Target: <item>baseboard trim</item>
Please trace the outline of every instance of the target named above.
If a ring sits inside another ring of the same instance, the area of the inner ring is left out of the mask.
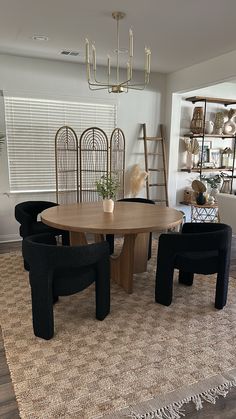
[[[0,243],[4,243],[11,242],[21,241],[22,240],[18,234],[11,234],[7,235],[0,235]]]

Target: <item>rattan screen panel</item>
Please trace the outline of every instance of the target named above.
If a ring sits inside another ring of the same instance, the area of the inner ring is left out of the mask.
[[[62,126],[57,132],[55,138],[55,153],[56,175],[56,191],[57,203],[62,204],[67,204],[71,203],[78,202],[79,198],[79,194],[78,193],[79,187],[78,183],[79,179],[78,168],[78,140],[77,136],[75,132],[71,127],[67,126]]]
[[[101,129],[96,127],[92,127],[85,130],[81,135],[79,143],[79,154],[80,176],[80,202],[92,202],[100,200],[96,191],[96,187],[95,182],[100,179],[102,175],[108,175],[108,139],[106,133]]]
[[[120,185],[120,187],[117,195],[117,199],[123,198],[124,196],[124,185],[125,163],[125,137],[123,131],[119,128],[115,128],[112,133],[111,135],[110,142],[110,174],[116,174],[118,178]]]

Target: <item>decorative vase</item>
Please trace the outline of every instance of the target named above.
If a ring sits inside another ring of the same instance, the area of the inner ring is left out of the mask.
[[[191,152],[187,151],[186,164],[186,168],[189,170],[191,170],[193,166],[193,154]]]
[[[190,129],[193,134],[199,134],[203,132],[203,107],[195,107],[194,110],[192,119],[190,125]]]
[[[204,192],[199,192],[196,198],[196,201],[198,205],[204,205],[206,203],[206,199],[203,193]]]
[[[104,212],[111,213],[113,212],[114,208],[114,201],[111,199],[104,199],[103,202],[103,208]]]
[[[208,134],[212,134],[214,129],[214,125],[213,121],[209,121],[211,120],[205,122],[205,133]]]

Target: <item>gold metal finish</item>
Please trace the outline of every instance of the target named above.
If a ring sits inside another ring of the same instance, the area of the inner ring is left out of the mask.
[[[112,16],[115,20],[119,20],[123,19],[126,15],[124,12],[112,12]]]
[[[79,142],[79,155],[80,177],[80,202],[89,202],[98,201],[98,195],[96,189],[96,181],[100,179],[102,175],[108,175],[108,139],[106,133],[101,129],[97,127],[93,127],[87,129],[81,134]]]
[[[125,164],[125,136],[122,130],[118,128],[115,128],[112,133],[111,135],[110,142],[110,174],[116,174],[118,178],[120,185],[120,187],[117,195],[117,199],[125,198],[124,197],[124,186]]]
[[[117,85],[113,85],[111,89],[112,89],[112,93],[121,93],[125,91],[125,88],[123,86]]]
[[[78,140],[77,136],[75,132],[71,127],[67,126],[62,126],[57,132],[55,138],[55,157],[56,179],[56,197],[57,203],[64,204],[68,204],[78,202],[78,191],[79,187],[78,180]]]
[[[142,90],[148,85],[150,77],[151,51],[149,48],[145,47],[145,54],[144,77],[143,82],[139,83],[133,81],[133,59],[134,55],[133,40],[133,31],[129,28],[129,44],[127,64],[127,73],[126,77],[122,82],[120,79],[120,53],[123,51],[120,49],[119,22],[126,16],[124,12],[117,11],[112,13],[112,17],[117,21],[117,31],[116,48],[115,52],[116,56],[116,61],[115,70],[116,74],[115,81],[111,79],[112,65],[110,56],[107,57],[107,70],[106,79],[103,81],[98,80],[96,70],[97,63],[96,62],[96,52],[95,43],[91,44],[87,38],[85,42],[86,49],[85,50],[87,78],[90,90],[106,90],[110,93],[118,93],[127,92],[131,89]]]

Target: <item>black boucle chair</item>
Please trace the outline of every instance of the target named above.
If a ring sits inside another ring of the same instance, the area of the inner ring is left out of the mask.
[[[155,206],[155,202],[152,200],[144,198],[122,198],[124,199],[119,199],[118,202],[122,201],[127,202],[132,202],[150,204],[154,204]],[[110,254],[114,253],[114,235],[110,234],[109,234],[107,235],[106,236],[106,240],[109,244],[110,248]],[[148,258],[149,259],[151,258],[152,250],[152,233],[150,233],[149,239]]]
[[[191,286],[193,282],[194,273],[203,274],[210,274],[217,273],[215,300],[215,308],[222,309],[225,305],[227,300],[228,282],[229,277],[230,257],[232,231],[231,227],[225,224],[211,223],[184,223],[181,233],[173,233],[161,234],[159,240],[157,263],[155,296],[156,302],[168,306],[172,303],[173,273],[175,268],[179,270],[179,282],[186,285]]]
[[[39,214],[46,209],[57,205],[56,203],[48,201],[26,201],[21,203],[20,203],[15,206],[15,218],[20,224],[19,232],[21,237],[24,238],[31,235],[43,233],[51,233],[55,235],[55,236],[62,235],[62,244],[69,244],[69,233],[66,231],[59,230],[46,225],[42,222],[37,220]],[[24,265],[27,270],[29,269],[26,264],[24,260]]]
[[[106,317],[110,310],[110,278],[109,245],[105,242],[92,244],[84,246],[57,246],[55,237],[50,234],[27,236],[23,241],[23,255],[30,269],[29,275],[31,288],[32,306],[33,324],[34,334],[40,338],[49,339],[53,337],[54,331],[53,308],[53,303],[57,301],[59,296],[64,296],[73,294],[82,291],[95,281],[96,309],[96,318],[101,321]]]

